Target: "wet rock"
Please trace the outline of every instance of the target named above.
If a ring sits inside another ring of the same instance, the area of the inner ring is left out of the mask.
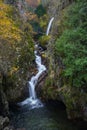
[[[0,130],[2,130],[7,126],[9,125],[9,118],[8,117],[4,117],[0,116]]]
[[[87,120],[87,106],[83,107],[83,118],[86,122]]]
[[[16,130],[27,130],[24,128],[19,128]]]
[[[66,108],[67,115],[68,119],[74,120],[77,119],[84,119],[82,120],[87,121],[87,108],[86,104],[87,100],[86,97],[87,97],[86,93],[81,92],[78,88],[73,88],[67,85],[66,87],[66,85],[60,88],[58,88],[59,95],[62,102],[65,104]]]
[[[17,85],[14,89],[12,88],[8,89],[10,90],[6,90],[6,93],[7,99],[9,102],[10,103],[14,103],[14,104],[22,101],[28,97],[29,96],[28,87],[26,84],[24,86],[20,86],[20,89],[18,85],[18,88]]]
[[[8,128],[10,127],[5,127],[4,130],[12,130]]]
[[[4,130],[16,130],[14,128],[10,127],[5,127]]]
[[[0,114],[5,116],[9,114],[9,111],[8,102],[6,98],[6,96],[4,92],[2,86],[2,82],[0,85]]]
[[[44,87],[44,83],[47,75],[47,71],[44,71],[39,78],[37,83],[36,90],[38,96],[41,96],[43,85]]]
[[[47,71],[44,71],[41,75],[38,80],[38,84],[41,84],[39,83],[43,82],[44,78],[45,79],[47,75]]]

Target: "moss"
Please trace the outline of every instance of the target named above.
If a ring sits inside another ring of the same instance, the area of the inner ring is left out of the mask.
[[[63,87],[59,89],[58,93],[63,97],[63,101],[66,107],[67,113],[69,118],[77,118],[82,116],[83,110],[84,107],[87,101],[87,94],[82,93],[84,92],[81,93],[78,89],[74,89],[71,87],[67,85],[64,85]]]
[[[44,99],[56,99],[58,94],[57,91],[57,89],[54,85],[54,81],[52,77],[47,77],[45,81],[45,83],[42,91],[42,95]]]
[[[46,47],[47,44],[51,37],[49,36],[45,36],[47,35],[43,36],[39,38],[39,42],[42,47]]]
[[[45,15],[41,17],[39,23],[41,28],[45,31],[47,28],[48,21],[48,17],[46,13]]]

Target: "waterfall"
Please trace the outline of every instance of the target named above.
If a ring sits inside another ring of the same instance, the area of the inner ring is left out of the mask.
[[[47,37],[49,34],[49,33],[52,23],[54,19],[54,17],[52,17],[49,22],[46,33]]]
[[[30,81],[28,82],[29,84],[28,83],[29,91],[29,98],[28,98],[19,104],[24,105],[28,105],[26,104],[31,105],[29,106],[33,109],[34,108],[38,108],[42,106],[43,106],[43,105],[39,99],[38,99],[36,94],[35,89],[38,79],[43,72],[46,71],[46,67],[41,63],[41,56],[38,55],[37,53],[38,53],[36,49],[34,53],[35,53],[35,58],[36,56],[35,61],[37,65],[38,73],[34,76],[32,76]],[[38,48],[38,46],[37,44],[35,48]]]
[[[38,73],[34,76],[32,76],[30,81],[28,81],[29,93],[29,97],[25,100],[22,102],[18,104],[23,105],[28,105],[32,108],[31,109],[35,108],[39,108],[39,107],[43,106],[43,105],[39,99],[37,97],[35,89],[36,85],[37,85],[38,79],[45,70],[46,72],[46,68],[41,62],[41,56],[38,55],[38,51],[37,51],[39,47],[38,46],[36,43],[35,48],[36,48],[34,52],[35,54],[35,61],[37,65]],[[49,22],[47,29],[46,35],[49,35],[49,33],[52,23],[54,19],[54,18],[53,16]]]

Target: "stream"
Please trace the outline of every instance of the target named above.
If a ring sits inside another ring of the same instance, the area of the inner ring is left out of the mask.
[[[35,44],[35,55],[36,59],[35,61],[37,66],[37,70],[38,70],[37,74],[31,77],[30,81],[27,83],[29,83],[28,88],[29,86],[29,97],[25,100],[22,102],[18,103],[19,107],[12,110],[11,111],[11,124],[18,130],[87,130],[87,126],[86,128],[83,122],[76,123],[78,122],[73,122],[67,119],[67,116],[66,112],[65,107],[62,103],[55,101],[50,101],[46,103],[42,103],[40,99],[37,98],[37,95],[35,91],[35,88],[37,84],[38,79],[45,70],[46,72],[46,67],[42,64],[41,57],[42,56],[38,55],[38,48],[39,46]],[[54,19],[54,18],[55,17],[51,18],[50,22],[49,22],[47,30],[46,35],[49,35],[49,33],[52,23]]]
[[[29,97],[22,102],[21,103],[17,103],[19,104],[17,105],[24,106],[28,105],[29,107],[29,109],[40,108],[38,107],[43,107],[43,105],[41,101],[39,101],[41,100],[37,98],[37,95],[35,90],[36,84],[37,86],[38,79],[43,72],[46,71],[46,67],[42,64],[41,58],[42,57],[38,55],[38,51],[39,47],[36,43],[35,46],[35,52],[34,50],[35,56],[35,61],[37,66],[37,70],[38,70],[37,74],[32,76],[30,80],[31,81],[28,81],[29,95]]]
[[[22,102],[17,104],[19,105],[19,107],[15,109],[15,107],[11,112],[11,121],[13,126],[18,130],[74,130],[87,130],[84,126],[83,128],[83,123],[79,123],[78,126],[76,122],[72,123],[73,122],[69,120],[68,121],[66,112],[65,107],[63,104],[59,103],[56,101],[50,101],[46,103],[42,103],[37,97],[35,90],[35,87],[37,83],[37,81],[41,74],[45,71],[46,71],[46,67],[41,63],[41,58],[38,54],[36,50],[35,51],[36,61],[38,72],[35,76],[32,76],[29,82],[29,93],[30,93],[28,98]]]

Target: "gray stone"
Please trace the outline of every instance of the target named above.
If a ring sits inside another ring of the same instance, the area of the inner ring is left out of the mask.
[[[9,125],[9,118],[8,117],[4,117],[0,116],[0,130],[2,130],[7,126]]]

